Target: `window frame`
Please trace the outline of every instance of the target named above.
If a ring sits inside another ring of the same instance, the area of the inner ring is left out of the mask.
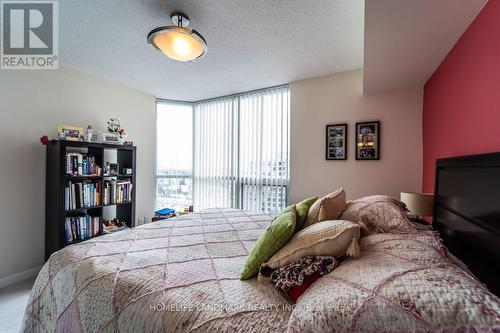
[[[193,145],[192,151],[191,172],[190,176],[182,175],[159,175],[158,172],[158,105],[161,104],[187,105],[191,107],[192,119],[192,139],[194,139],[194,102],[182,101],[178,100],[174,100],[159,98],[155,98],[155,140],[154,149],[155,153],[154,160],[155,175],[154,198],[154,211],[158,211],[157,202],[157,193],[158,179],[173,178],[190,178],[192,186],[191,201],[191,205],[192,207],[194,196],[194,147]]]
[[[237,121],[239,122],[241,109],[240,102],[240,97],[250,94],[287,88],[290,95],[290,85],[288,84],[274,86],[228,95],[191,102],[187,101],[158,98],[155,99],[155,156],[154,160],[155,174],[154,196],[155,200],[155,211],[159,208],[156,207],[157,199],[157,189],[158,179],[163,178],[190,178],[192,186],[191,201],[191,206],[193,206],[195,195],[195,151],[194,147],[195,141],[195,104],[200,103],[227,98],[237,98]],[[167,175],[159,176],[158,173],[158,108],[158,104],[167,104],[190,105],[192,114],[192,164],[190,176],[180,175]],[[289,99],[288,104],[289,117],[288,120],[288,142],[287,171],[287,179],[274,184],[266,178],[265,186],[282,188],[285,192],[285,207],[289,204],[290,174],[290,116],[291,108]],[[236,205],[235,209],[242,209],[243,205],[244,187],[254,184],[242,181],[239,168],[240,148],[236,149],[237,159],[237,173],[234,177],[230,177],[235,185],[235,195],[234,202]],[[240,131],[238,123],[237,141],[239,146]]]

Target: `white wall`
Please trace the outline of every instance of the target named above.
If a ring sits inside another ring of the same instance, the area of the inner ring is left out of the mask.
[[[128,130],[129,138],[137,147],[137,199],[136,216],[151,216],[154,208],[155,101],[154,97],[104,80],[67,69],[53,71],[0,71],[0,278],[16,273],[25,271],[43,264],[44,260],[44,224],[45,180],[45,147],[39,143],[40,136],[45,134],[52,138],[56,137],[56,124],[74,125],[86,128],[89,123],[95,128],[105,128],[106,120],[112,117],[119,118],[123,127]]]
[[[129,138],[138,146],[137,216],[151,216],[154,206],[155,104],[154,97],[104,80],[67,69],[55,71],[0,71],[0,278],[29,270],[44,263],[45,148],[38,141],[43,133],[55,138],[57,124],[67,124],[85,127],[90,123],[96,128],[104,128],[106,120],[112,117],[120,118],[123,127],[128,130]],[[351,199],[367,194],[382,193],[398,196],[400,191],[419,191],[421,182],[422,154],[421,116],[422,106],[422,89],[375,95],[362,95],[362,70],[291,83],[291,201],[296,202],[309,195],[323,195],[342,185]],[[354,161],[354,122],[366,120],[381,120],[381,161]],[[348,161],[325,161],[325,124],[348,122]]]
[[[290,202],[297,202],[308,196],[326,194],[341,186],[345,188],[348,197],[352,199],[371,194],[386,194],[399,198],[400,191],[419,191],[421,187],[422,167],[422,110],[423,92],[422,88],[405,91],[370,95],[362,95],[363,79],[362,69],[338,74],[301,81],[291,82],[291,127]],[[356,161],[354,150],[355,123],[361,121],[371,121],[378,119],[381,123],[381,159],[377,161]],[[325,161],[325,125],[336,123],[348,123],[348,161]]]

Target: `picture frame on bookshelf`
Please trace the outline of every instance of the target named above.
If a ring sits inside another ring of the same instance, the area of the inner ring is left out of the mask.
[[[80,141],[80,137],[84,134],[83,128],[69,125],[57,125],[57,131],[59,139],[70,141]]]
[[[117,163],[112,163],[108,162],[107,164],[106,162],[106,175],[109,176],[115,176],[119,175],[119,164]]]
[[[101,141],[102,143],[111,144],[121,145],[122,144],[122,140],[119,134],[119,133],[110,132],[102,131],[101,134]]]

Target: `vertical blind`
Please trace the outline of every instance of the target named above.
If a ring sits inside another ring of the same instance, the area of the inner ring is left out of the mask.
[[[242,196],[241,209],[270,212],[275,212],[283,209],[286,203],[286,191],[288,184],[288,151],[289,141],[288,137],[289,107],[289,94],[288,89],[281,90],[267,91],[240,96],[240,140],[239,144],[240,180]]]
[[[235,127],[237,116],[236,102],[232,97],[195,104],[194,110],[194,209],[199,209],[215,207],[236,207],[235,187],[237,172],[236,148],[237,140]]]
[[[213,207],[231,207],[273,213],[283,209],[286,203],[289,174],[289,87],[281,87],[194,103],[194,169],[193,201],[195,210]]]

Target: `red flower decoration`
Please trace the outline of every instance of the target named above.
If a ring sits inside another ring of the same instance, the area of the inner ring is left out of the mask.
[[[40,141],[43,145],[47,145],[49,143],[49,139],[48,136],[44,135],[40,137]]]

